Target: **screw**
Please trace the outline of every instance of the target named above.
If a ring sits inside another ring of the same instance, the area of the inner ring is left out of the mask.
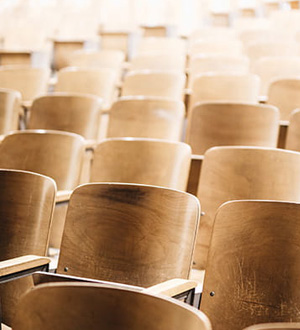
[[[215,294],[215,292],[213,290],[211,293],[210,291],[210,295],[212,298]]]
[[[65,267],[64,270],[66,273],[68,271],[68,267]]]

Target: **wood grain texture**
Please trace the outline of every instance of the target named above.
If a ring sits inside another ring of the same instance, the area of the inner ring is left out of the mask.
[[[171,142],[163,140],[130,138],[108,139],[98,145],[95,150],[91,170],[91,182],[120,182],[135,183],[155,185],[184,190],[186,189],[190,165],[191,153],[190,147],[186,144],[179,142]]]
[[[251,74],[235,74],[225,73],[221,74],[217,73],[209,73],[196,76],[192,85],[192,92],[190,104],[190,108],[194,106],[197,102],[213,101],[257,103],[259,94],[260,83],[260,79],[257,75]]]
[[[96,183],[79,186],[73,193],[70,200],[62,242],[57,272],[69,275],[86,277],[147,287],[172,278],[188,278],[190,271],[199,215],[199,204],[196,198],[189,194],[175,190],[152,186],[111,183]]]
[[[47,68],[34,68],[27,66],[4,66],[0,68],[0,88],[5,88],[12,89],[16,90],[20,92],[22,96],[22,101],[28,102],[41,95],[47,93],[48,81],[50,74],[50,70]]]
[[[109,121],[107,137],[138,137],[164,139],[176,141],[180,141],[182,136],[183,122],[184,121],[185,109],[183,102],[164,98],[138,97],[123,97],[114,103],[109,114]]]
[[[86,139],[92,139],[96,140],[98,134],[100,119],[101,99],[91,95],[85,95],[73,93],[58,93],[46,96],[35,99],[30,110],[30,116],[27,127],[30,129],[41,129],[60,130],[75,133],[81,135]]]
[[[1,222],[0,239],[0,260],[4,261],[9,259],[26,255],[37,255],[44,256],[47,252],[56,191],[56,186],[53,180],[48,177],[33,173],[21,171],[4,170],[0,170],[0,218]],[[6,324],[10,324],[18,298],[32,284],[26,280],[18,282],[13,282],[1,284],[0,289],[2,314],[3,320]]]
[[[95,95],[103,99],[103,108],[109,108],[113,100],[113,97],[115,92],[118,74],[115,69],[103,68],[79,68],[69,67],[60,70],[57,75],[57,83],[55,87],[55,91],[60,92],[65,92],[90,94]]]
[[[300,296],[298,288],[300,283],[300,262],[299,258],[300,244],[299,230],[300,204],[290,202],[245,200],[247,201],[233,201],[222,205],[216,215],[204,282],[203,294],[201,304],[201,310],[205,312],[211,320],[214,329],[227,329],[238,330],[254,324],[269,322],[300,322],[299,308]]]
[[[279,124],[279,110],[272,106],[248,104],[246,103],[235,103],[215,102],[213,103],[201,103],[194,106],[189,113],[186,136],[186,143],[190,144],[193,154],[203,155],[209,148],[217,146],[234,145],[276,147],[277,143]]]
[[[18,314],[13,325],[14,330],[30,330],[34,329],[55,330],[62,329],[67,330],[92,329],[90,330],[102,329],[119,330],[127,329],[136,330],[140,329],[151,330],[165,330],[170,329],[177,330],[181,329],[200,330],[211,330],[210,323],[206,316],[201,312],[175,300],[134,291],[107,287],[94,284],[79,284],[73,283],[65,284],[47,284],[39,286],[30,292],[24,297],[19,305]]]
[[[267,323],[254,325],[246,328],[243,330],[274,330],[278,329],[285,330],[300,329],[300,323],[288,322],[278,322],[276,323]]]
[[[289,120],[291,114],[293,110],[300,107],[300,98],[299,94],[300,90],[300,79],[294,78],[281,78],[276,80],[275,80],[270,84],[268,92],[268,104],[271,104],[279,108],[280,112],[280,120]]]
[[[217,147],[208,150],[205,154],[201,170],[201,175],[197,195],[200,200],[205,215],[201,217],[201,221],[195,254],[196,268],[205,268],[205,262],[210,239],[214,216],[219,206],[223,203],[230,200],[249,199],[265,199],[295,201],[300,201],[300,188],[299,184],[300,176],[300,153],[278,149],[251,147]]]
[[[30,130],[11,133],[6,136],[0,145],[0,167],[13,169],[26,170],[38,173],[51,177],[55,180],[59,190],[68,190],[72,189],[78,184],[84,150],[84,139],[80,136],[76,134],[58,131]]]
[[[153,71],[144,70],[140,71],[132,71],[125,76],[121,92],[121,96],[139,96],[166,97],[171,98],[177,100],[183,100],[183,96],[186,78],[184,73],[180,73],[172,71],[167,72],[161,71]]]
[[[21,109],[21,95],[18,91],[9,89],[0,88],[0,134],[6,134],[13,130],[17,130],[18,128],[19,117],[19,113]]]

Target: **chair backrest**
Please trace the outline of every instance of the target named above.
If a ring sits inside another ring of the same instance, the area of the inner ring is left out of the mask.
[[[18,130],[19,114],[21,107],[21,95],[17,90],[6,89],[0,88],[0,134],[5,134],[13,130]]]
[[[188,278],[192,263],[192,258],[198,225],[200,205],[196,197],[185,192],[154,186],[114,183],[93,183],[80,186],[75,189],[70,199],[63,236],[57,272],[61,274],[78,276],[146,287],[174,278]]]
[[[250,59],[252,63],[253,63],[259,59],[264,57],[293,56],[297,55],[299,52],[299,47],[296,42],[286,41],[265,41],[261,42],[254,42],[250,44],[246,47],[246,54]]]
[[[55,70],[59,70],[63,68],[68,66],[69,62],[69,60],[74,51],[80,50],[83,49],[84,45],[84,40],[53,40],[53,49],[54,55],[53,53],[54,61],[54,68]]]
[[[150,53],[140,54],[132,58],[130,65],[130,70],[134,71],[139,70],[150,70],[173,71],[184,72],[185,70],[186,59],[185,55],[181,54],[177,54],[156,52],[157,53]]]
[[[300,151],[300,109],[295,109],[292,113],[289,119],[289,126],[287,132],[285,147],[285,149],[297,151]]]
[[[225,74],[211,73],[209,74],[202,74],[194,78],[192,85],[192,91],[190,107],[194,106],[197,102],[212,101],[244,102],[247,103],[257,103],[259,94],[260,80],[258,76],[253,74],[233,74],[227,73]]]
[[[295,78],[300,75],[300,58],[296,56],[285,57],[265,57],[258,60],[254,63],[253,68],[253,72],[258,75],[261,79],[261,87],[260,94],[264,96],[268,94],[268,90],[270,85],[272,81],[283,77],[288,78]]]
[[[207,55],[212,55],[214,54],[235,56],[239,56],[243,54],[242,47],[242,43],[238,40],[234,40],[216,41],[212,40],[211,42],[210,40],[206,41],[200,40],[191,45],[191,46],[189,50],[190,56],[193,56],[198,54]]]
[[[145,37],[141,39],[140,40],[136,52],[137,54],[159,52],[167,54],[178,54],[185,55],[186,53],[186,44],[185,40],[177,38],[159,37]]]
[[[104,68],[79,68],[69,67],[63,69],[58,72],[57,79],[57,83],[55,87],[55,91],[60,92],[82,93],[95,95],[103,99],[103,108],[109,108],[113,98],[116,88],[118,72],[114,69]]]
[[[35,98],[47,92],[48,85],[48,81],[50,74],[50,70],[47,68],[36,68],[20,66],[4,66],[0,68],[0,88],[5,88],[17,90],[21,93],[23,101],[31,101]]]
[[[162,139],[177,141],[181,140],[185,111],[184,102],[165,98],[137,97],[123,97],[114,103],[109,114],[109,121],[107,133],[107,137],[138,137]]]
[[[114,69],[121,70],[121,66],[125,59],[125,55],[124,52],[117,50],[111,50],[107,49],[105,50],[97,51],[83,50],[79,50],[72,53],[70,57],[68,62],[69,66],[80,67],[88,67],[109,68]]]
[[[135,183],[155,185],[184,190],[186,189],[187,182],[191,158],[191,148],[185,143],[162,140],[135,138],[112,138],[99,143],[95,149],[91,170],[90,182],[120,182]]]
[[[191,45],[197,42],[202,40],[205,41],[213,40],[217,42],[226,40],[227,41],[236,40],[237,36],[236,32],[234,29],[226,27],[217,27],[209,26],[211,27],[206,27],[197,29],[193,31],[192,32],[189,37],[189,44]]]
[[[0,242],[0,260],[3,261],[12,258],[30,254],[39,255],[46,255],[48,246],[50,230],[55,200],[56,190],[56,186],[54,180],[40,174],[22,171],[0,169],[0,217],[1,221]]]
[[[165,330],[170,329],[177,330],[187,328],[191,330],[211,330],[211,326],[207,317],[201,312],[171,298],[156,296],[132,290],[88,283],[51,283],[37,286],[23,297],[18,306],[18,311],[12,327],[16,330],[42,329],[46,330],[55,329],[73,330],[86,329],[94,330],[103,329],[120,330],[125,329],[136,330],[140,329],[151,330]]]
[[[179,100],[183,100],[183,93],[186,79],[185,74],[172,71],[167,72],[165,71],[151,71],[146,70],[144,71],[132,71],[125,76],[121,92],[122,96],[143,96],[162,97],[166,97],[175,99]]]
[[[6,135],[0,145],[0,168],[16,169],[30,171],[49,176],[55,180],[59,190],[66,190],[73,189],[79,182],[79,178],[81,170],[84,150],[84,138],[76,134],[59,131],[28,130],[26,131],[21,131]]]
[[[256,323],[271,322],[300,322],[298,310],[300,295],[297,289],[299,281],[300,269],[298,244],[300,237],[300,203],[272,201],[259,201],[247,200],[245,201],[233,201],[222,205],[216,215],[206,269],[201,305],[201,309],[211,320],[213,329],[225,329],[239,330]]]
[[[292,79],[282,77],[271,82],[269,86],[268,93],[268,104],[271,104],[279,108],[280,112],[280,120],[288,120],[293,110],[300,107],[300,78],[290,78]]]
[[[275,329],[288,330],[296,329],[300,330],[300,323],[288,322],[278,322],[274,323],[265,323],[253,325],[244,329],[245,330],[277,330]]]
[[[30,129],[37,129],[60,130],[75,133],[81,135],[87,139],[96,139],[98,135],[101,111],[101,106],[102,100],[96,96],[72,93],[57,93],[51,95],[43,96],[34,100],[30,111],[30,115],[27,126]]]
[[[300,176],[300,153],[279,149],[256,147],[218,147],[210,149],[205,153],[203,161],[197,195],[200,200],[205,215],[201,218],[201,222],[197,239],[199,244],[196,248],[195,255],[196,267],[204,268],[207,256],[207,251],[210,239],[214,216],[219,206],[223,203],[230,200],[247,199],[267,199],[291,201],[300,201],[300,188],[299,184]]]
[[[276,147],[277,145],[279,122],[279,114],[278,109],[272,106],[248,104],[244,103],[220,103],[201,103],[192,108],[189,114],[186,135],[186,142],[192,147],[192,153],[202,155],[208,149],[215,146],[235,145]]]

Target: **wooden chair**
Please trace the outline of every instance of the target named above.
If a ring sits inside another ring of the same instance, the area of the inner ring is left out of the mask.
[[[120,330],[125,329],[135,330],[139,329],[156,330],[165,330],[170,329],[177,330],[182,329],[187,327],[191,330],[211,330],[209,319],[201,312],[169,298],[147,294],[124,288],[115,288],[94,284],[81,284],[75,283],[63,284],[59,283],[57,284],[46,284],[38,286],[24,296],[19,305],[17,314],[13,324],[13,329],[18,330],[41,329],[53,329],[76,330],[87,328],[91,330],[102,329]],[[67,304],[68,308],[64,308]]]
[[[125,76],[122,88],[121,95],[124,96],[141,96],[164,97],[171,98],[178,100],[183,100],[183,93],[186,79],[185,74],[172,71],[167,72],[165,71],[150,71],[147,70],[143,71],[132,71]]]
[[[186,44],[185,40],[179,38],[157,37],[145,37],[141,39],[137,47],[136,54],[136,55],[141,54],[148,54],[160,52],[160,53],[171,54],[176,54],[185,55],[186,53]]]
[[[276,147],[277,143],[279,124],[279,114],[278,109],[272,106],[248,104],[244,103],[227,103],[217,102],[215,103],[201,103],[192,108],[189,114],[185,141],[191,146],[193,154],[202,155],[211,147],[225,145],[240,145],[255,146]]]
[[[278,322],[276,323],[266,323],[254,325],[246,328],[243,330],[271,330],[280,329],[285,330],[300,329],[300,323],[286,322]]]
[[[300,107],[300,99],[299,95],[300,89],[300,79],[295,77],[290,79],[288,78],[282,78],[274,80],[270,83],[268,91],[268,103],[275,106],[279,108],[280,112],[280,120],[289,120],[292,111],[299,107]]]
[[[288,322],[278,322],[276,323],[264,323],[253,325],[244,329],[245,330],[273,330],[278,329],[285,330],[300,329],[300,323]]]
[[[100,112],[102,100],[100,98],[90,95],[71,93],[58,93],[50,95],[43,96],[34,100],[30,112],[30,117],[27,126],[30,129],[60,130],[75,133],[81,135],[86,139],[95,140],[97,139],[99,129],[101,112]]]
[[[97,183],[84,184],[75,189],[70,199],[57,269],[57,273],[72,276],[87,277],[96,279],[146,287],[174,278],[188,279],[192,263],[192,258],[199,213],[199,204],[195,196],[176,190],[153,186],[117,183]],[[82,205],[87,205],[83,209]]]
[[[94,153],[94,157],[91,168],[91,182],[122,182],[146,184],[161,186],[182,190],[186,189],[191,157],[191,148],[185,143],[162,140],[135,138],[112,138],[99,143],[95,149]]]
[[[300,204],[291,202],[243,200],[229,202],[222,205],[216,214],[205,276],[201,305],[201,309],[211,320],[213,329],[227,329],[238,330],[253,324],[268,322],[299,322],[299,314],[298,309],[300,298],[298,287],[300,271],[300,267],[298,255],[299,229]]]
[[[22,101],[26,103],[32,103],[33,99],[47,92],[49,75],[51,74],[48,68],[37,68],[18,66],[4,66],[0,68],[0,88],[14,89],[20,92],[22,96]]]
[[[177,71],[182,73],[185,72],[186,59],[185,55],[181,54],[172,54],[166,53],[161,52],[151,53],[143,53],[133,57],[130,63],[130,70],[134,71],[145,70],[171,71]]]
[[[68,62],[68,66],[87,68],[87,67],[104,68],[108,68],[112,69],[121,70],[123,62],[125,61],[125,56],[124,52],[117,50],[104,49],[100,51],[84,50],[78,50],[72,53],[69,58]]]
[[[22,171],[0,169],[0,217],[1,221],[0,228],[0,254],[1,266],[10,266],[6,260],[18,257],[28,268],[39,269],[39,266],[49,262],[44,257],[39,260],[30,256],[23,258],[21,256],[30,255],[36,255],[45,256],[47,252],[50,234],[50,230],[55,202],[56,188],[54,180],[40,174]],[[14,307],[16,302],[14,298],[22,293],[24,289],[28,286],[28,280],[21,280],[17,286],[11,283],[0,284],[1,305],[3,321],[10,324]],[[5,267],[1,267],[1,278],[6,276]],[[14,271],[22,271],[16,267]],[[20,276],[25,275],[20,272]]]
[[[64,223],[64,219],[67,207],[67,203],[69,195],[69,191],[74,189],[79,183],[80,176],[84,152],[84,139],[79,135],[67,132],[57,131],[31,130],[21,131],[6,135],[0,145],[0,168],[24,170],[30,171],[46,175],[54,179],[60,192],[63,196],[58,197],[59,203],[56,205],[50,242],[50,246],[59,248]],[[66,190],[66,194],[62,193]]]
[[[254,63],[253,72],[258,75],[261,79],[261,86],[260,95],[264,96],[268,95],[268,90],[270,85],[273,80],[284,77],[287,78],[295,78],[300,75],[300,58],[295,56],[291,57],[268,57],[262,58]]]
[[[189,54],[190,56],[201,55],[199,54],[206,55],[218,55],[239,56],[243,55],[242,47],[242,43],[238,40],[229,40],[221,41],[215,42],[217,41],[204,41],[200,40],[191,45],[191,46],[189,50]]]
[[[53,40],[53,62],[54,70],[59,70],[69,65],[69,60],[73,52],[80,50],[84,48],[85,41],[83,40],[73,40],[69,39],[65,40],[61,39],[57,39]]]
[[[207,74],[202,74],[198,76],[193,80],[190,104],[190,108],[194,106],[197,102],[214,101],[250,103],[257,103],[258,101],[260,84],[260,80],[258,76],[253,74],[228,74],[209,73]]]
[[[205,153],[203,161],[197,195],[201,203],[204,214],[201,219],[201,223],[199,229],[195,254],[195,268],[204,269],[206,263],[207,253],[209,246],[214,217],[219,206],[223,203],[230,200],[249,199],[263,199],[293,201],[300,202],[300,188],[297,181],[300,180],[300,153],[278,149],[258,147],[249,147],[237,146],[235,147],[217,147],[210,149]]]
[[[177,141],[181,140],[185,112],[185,108],[183,102],[164,98],[138,97],[122,97],[112,105],[109,115],[109,122],[108,126],[107,137],[137,137],[163,139]]]
[[[21,95],[18,91],[14,90],[0,88],[0,134],[6,134],[13,130],[17,130],[19,125],[19,116],[21,108]]]
[[[109,108],[112,102],[115,95],[118,73],[116,70],[107,68],[97,69],[99,68],[79,68],[70,67],[60,70],[58,73],[57,83],[55,87],[55,91],[60,92],[82,93],[95,95],[103,99],[103,106],[105,109]]]
[[[245,52],[249,58],[252,64],[253,64],[258,60],[264,57],[278,57],[282,56],[285,57],[289,56],[293,56],[299,53],[299,47],[296,42],[286,41],[272,41],[254,42],[247,45]]]

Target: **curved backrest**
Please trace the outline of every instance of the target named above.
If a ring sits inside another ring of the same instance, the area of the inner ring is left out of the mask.
[[[40,174],[22,171],[0,169],[0,219],[1,223],[0,240],[0,260],[3,261],[12,258],[30,254],[41,255],[46,255],[49,239],[50,228],[51,224],[56,192],[56,186],[54,180]]]
[[[247,45],[246,50],[247,55],[250,59],[253,64],[257,60],[264,57],[281,56],[293,56],[299,54],[299,47],[296,42],[286,41],[278,41],[272,41],[254,42]]]
[[[75,133],[81,135],[87,139],[96,139],[98,134],[100,119],[100,112],[102,100],[96,96],[72,93],[58,93],[50,95],[43,96],[34,100],[31,108],[29,120],[27,125],[29,129],[45,129],[60,130]]]
[[[48,330],[53,329],[76,330],[87,329],[94,330],[102,329],[121,330],[125,329],[136,330],[142,329],[149,330],[177,330],[186,328],[192,330],[211,330],[210,321],[203,313],[192,308],[181,302],[164,297],[160,297],[132,290],[87,283],[52,283],[37,286],[23,297],[18,306],[18,311],[12,328],[18,330],[41,329]]]
[[[267,199],[293,201],[300,201],[300,188],[299,184],[300,176],[300,153],[278,149],[251,147],[217,147],[209,150],[205,153],[197,195],[200,200],[205,215],[201,219],[201,223],[197,240],[199,244],[196,248],[195,257],[199,267],[204,267],[211,234],[211,230],[215,214],[219,206],[223,203],[230,200],[247,199]]]
[[[192,44],[189,51],[192,56],[196,55],[197,54],[210,55],[214,54],[225,55],[238,56],[242,55],[243,51],[242,48],[242,44],[239,40],[235,40],[233,38],[232,40],[218,41],[219,42],[208,40],[200,40]]]
[[[184,102],[165,98],[137,97],[123,97],[114,103],[109,114],[109,122],[108,126],[107,137],[138,137],[164,139],[176,141],[180,141],[182,133],[185,111]]]
[[[69,66],[80,67],[89,67],[108,68],[121,70],[121,66],[125,59],[125,55],[123,51],[115,50],[104,49],[100,51],[79,50],[72,53],[69,59]]]
[[[192,108],[189,114],[186,136],[186,141],[192,148],[192,153],[202,155],[208,149],[215,146],[235,145],[256,146],[276,147],[277,143],[279,123],[279,110],[272,106],[259,105],[240,103],[220,103],[201,103]]]
[[[283,77],[288,78],[294,78],[300,75],[300,58],[296,56],[285,57],[265,57],[258,60],[254,63],[253,70],[254,73],[260,76],[261,80],[261,88],[260,93],[264,96],[268,94],[268,90],[270,85],[272,81]]]
[[[133,57],[130,63],[130,70],[134,71],[137,70],[160,70],[184,72],[185,70],[185,66],[186,58],[184,54],[180,54],[174,53],[167,54],[159,52],[153,53],[143,53]]]
[[[279,108],[280,112],[280,120],[288,120],[293,110],[300,107],[300,78],[281,78],[273,81],[270,85],[268,91],[268,104],[272,104]],[[299,74],[300,77],[300,71]]]
[[[29,130],[25,131],[15,132],[6,136],[0,144],[0,168],[25,170],[39,173],[50,177],[55,180],[59,190],[67,190],[72,189],[78,184],[80,175],[84,150],[84,139],[79,135],[71,133],[56,131]]]
[[[225,329],[239,330],[256,323],[271,322],[300,322],[298,308],[300,300],[299,283],[300,272],[299,251],[300,227],[300,203],[272,201],[259,201],[247,200],[245,201],[235,201],[224,204],[220,207],[216,215],[208,258],[201,304],[201,309],[211,320],[213,329]]]
[[[108,108],[112,101],[115,91],[117,80],[118,73],[116,69],[102,68],[79,68],[69,67],[59,71],[57,77],[57,83],[55,87],[55,91],[62,92],[80,93],[91,94],[98,96],[102,98],[104,103],[104,108]]]
[[[186,51],[186,44],[185,40],[179,38],[159,37],[145,37],[141,39],[140,40],[140,41],[137,48],[137,54],[148,53],[158,52],[172,54],[180,54],[185,55]]]
[[[136,96],[138,95],[143,96],[162,97],[166,97],[181,100],[183,99],[183,92],[185,84],[185,74],[172,71],[168,72],[164,71],[132,71],[125,76],[121,92],[122,96]]]
[[[296,329],[300,330],[300,323],[286,322],[279,322],[275,323],[264,323],[251,326],[244,329],[245,330],[277,330],[275,329],[288,330]]]
[[[114,138],[108,139],[97,145],[94,152],[94,157],[91,169],[91,182],[121,182],[147,184],[167,187],[181,190],[185,190],[186,188],[190,165],[191,157],[191,149],[187,144],[179,142],[174,142],[162,140],[135,138]]]
[[[289,119],[289,126],[287,132],[286,140],[285,149],[297,151],[300,151],[300,109],[295,109],[292,113]]]
[[[62,242],[57,272],[63,274],[86,277],[147,287],[174,278],[188,278],[190,271],[199,218],[199,203],[195,196],[180,191],[154,186],[139,185],[116,183],[94,183],[83,185],[75,189],[70,199]]]
[[[18,91],[9,89],[0,88],[0,134],[6,134],[11,131],[18,129],[18,125],[19,113],[21,106],[21,95]]]
[[[260,80],[258,76],[253,74],[225,74],[211,73],[197,76],[194,78],[192,86],[191,106],[194,106],[197,102],[212,101],[219,101],[217,100],[232,102],[240,102],[257,103],[259,94]]]
[[[84,41],[82,40],[53,40],[53,47],[54,55],[53,53],[54,61],[54,68],[55,70],[59,70],[63,68],[63,67],[67,67],[69,62],[69,59],[73,53],[74,52],[78,50],[83,49],[84,45]]]
[[[18,66],[4,66],[0,68],[0,88],[5,88],[17,90],[21,93],[23,101],[31,101],[35,98],[47,92],[48,85],[48,81],[50,74],[50,70],[47,68],[37,68]]]

